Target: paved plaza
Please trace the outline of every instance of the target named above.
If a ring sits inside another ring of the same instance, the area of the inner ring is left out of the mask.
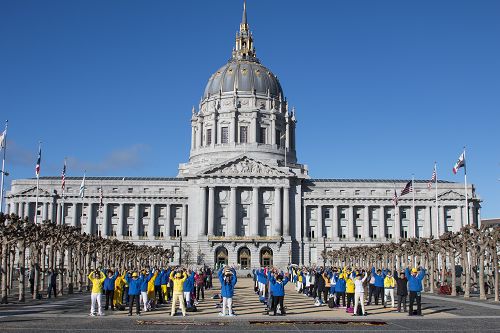
[[[346,313],[344,309],[332,309],[314,306],[311,298],[296,293],[292,285],[288,283],[285,301],[288,315],[275,317],[264,315],[264,308],[253,291],[251,279],[242,279],[238,281],[234,300],[236,317],[218,317],[219,309],[215,307],[218,301],[211,298],[219,289],[207,290],[205,301],[200,302],[197,313],[190,313],[185,317],[179,316],[169,317],[170,304],[152,312],[143,313],[139,316],[128,317],[126,311],[107,311],[105,317],[89,317],[90,296],[86,294],[77,294],[50,300],[31,301],[26,304],[13,303],[0,306],[0,322],[1,332],[61,332],[65,331],[86,332],[120,332],[167,331],[214,332],[243,331],[247,332],[322,331],[340,330],[345,331],[357,331],[380,330],[393,332],[404,331],[488,331],[500,332],[500,305],[492,302],[466,301],[461,298],[453,298],[427,294],[423,298],[423,317],[411,317],[380,305],[366,307],[369,315],[365,317],[354,317]]]

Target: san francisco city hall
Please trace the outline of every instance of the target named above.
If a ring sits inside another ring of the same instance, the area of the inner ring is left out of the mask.
[[[393,203],[394,186],[400,191],[408,180],[356,179],[315,179],[310,177],[307,166],[297,162],[295,139],[298,112],[290,108],[277,76],[261,64],[256,55],[245,9],[230,60],[210,77],[198,108],[191,111],[191,145],[189,161],[179,165],[178,177],[86,177],[85,198],[79,198],[80,177],[67,177],[64,201],[61,194],[61,176],[40,177],[39,206],[35,210],[36,192],[36,179],[20,179],[12,181],[11,189],[7,194],[6,211],[40,222],[45,219],[80,227],[82,231],[141,244],[159,245],[174,250],[174,263],[179,259],[179,246],[191,248],[196,261],[212,265],[223,262],[249,268],[272,264],[283,267],[289,263],[305,264],[322,262],[322,251],[346,246],[396,241],[404,237],[423,237],[436,236],[450,230],[457,231],[466,223],[466,213],[471,223],[478,224],[480,203],[472,185],[468,185],[469,207],[465,208],[464,184],[440,181],[438,185],[439,207],[436,215],[434,190],[427,190],[427,180],[415,181],[415,212],[413,208],[411,194],[402,197],[396,210]],[[100,187],[103,187],[103,206],[100,210]]]

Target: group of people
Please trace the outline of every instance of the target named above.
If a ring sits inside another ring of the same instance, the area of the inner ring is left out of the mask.
[[[128,315],[131,316],[135,305],[136,316],[141,314],[141,305],[144,312],[155,310],[159,305],[171,302],[171,316],[176,315],[178,301],[183,317],[187,311],[195,311],[199,301],[205,299],[204,290],[212,288],[212,270],[206,267],[194,270],[177,267],[163,268],[145,268],[141,270],[125,270],[99,269],[90,273],[88,278],[92,283],[90,316],[100,316],[104,315],[101,304],[102,295],[106,296],[104,310],[125,310],[128,305]]]
[[[367,315],[365,304],[370,306],[373,297],[375,305],[381,304],[386,308],[390,304],[394,309],[397,295],[397,312],[406,311],[407,296],[409,295],[409,315],[421,315],[421,300],[422,282],[426,271],[422,268],[407,269],[398,273],[396,269],[392,272],[387,269],[351,269],[347,267],[340,268],[334,267],[302,268],[292,265],[284,272],[272,266],[253,270],[254,289],[259,299],[265,306],[266,313],[270,315],[286,315],[286,308],[284,302],[286,284],[290,281],[295,284],[297,292],[313,298],[316,306],[327,305],[331,308],[344,308],[353,315]],[[154,310],[161,304],[171,303],[171,316],[176,316],[178,306],[183,316],[189,311],[195,311],[199,301],[205,299],[204,290],[212,288],[212,272],[209,267],[196,270],[176,266],[165,268],[146,268],[138,271],[98,270],[90,273],[88,277],[92,283],[91,304],[90,316],[104,315],[101,305],[101,296],[105,294],[105,303],[104,310],[124,310],[128,305],[128,313],[131,317],[134,305],[138,316],[141,312],[141,304],[144,311]],[[221,287],[219,297],[221,309],[220,316],[234,316],[233,303],[234,292],[237,281],[236,269],[227,266],[220,269],[217,274]],[[414,313],[413,308],[416,302],[417,308]]]
[[[314,299],[316,307],[327,304],[331,308],[339,308],[342,300],[342,307],[354,315],[367,315],[365,308],[365,291],[368,290],[366,305],[370,305],[373,297],[375,305],[381,304],[386,308],[390,299],[391,307],[395,309],[395,293],[397,297],[397,312],[406,311],[407,296],[409,295],[409,308],[408,315],[422,315],[421,308],[421,300],[422,282],[426,271],[422,268],[409,268],[399,273],[394,268],[394,275],[389,269],[377,269],[373,267],[369,270],[331,267],[327,268],[320,267],[316,268],[302,268],[292,265],[289,270],[293,282],[296,286],[296,291]],[[417,308],[415,313],[413,307],[416,302]]]

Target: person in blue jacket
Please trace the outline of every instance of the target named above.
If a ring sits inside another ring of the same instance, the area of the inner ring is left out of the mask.
[[[375,297],[375,305],[378,305],[379,298],[383,304],[384,286],[385,271],[383,271],[379,269],[375,272],[375,267],[372,267],[371,271],[371,275],[374,277]]]
[[[236,272],[234,268],[226,269],[228,268],[221,268],[218,273],[218,277],[221,284],[221,296],[223,300],[222,307],[222,312],[219,313],[219,316],[225,316],[226,312],[225,311],[227,306],[229,316],[234,316],[234,311],[233,313],[232,307],[234,292],[234,288],[237,282]]]
[[[183,286],[184,300],[185,298],[187,308],[191,308],[191,294],[194,288],[195,284],[194,275],[195,277],[195,272],[191,270],[189,270],[187,279],[184,282]]]
[[[259,269],[261,270],[257,270],[256,275],[257,273],[257,277],[259,292],[259,296],[263,298],[265,298],[266,294],[265,291],[267,282],[267,278],[264,272],[264,269]]]
[[[421,306],[421,301],[422,281],[425,276],[426,271],[424,268],[420,268],[420,273],[416,268],[412,268],[410,274],[410,270],[406,267],[405,274],[408,278],[408,286],[410,302],[409,309],[409,316],[413,316],[413,305],[416,300],[417,306],[417,315],[422,317]]]
[[[163,298],[164,300],[161,284],[161,280],[164,274],[165,274],[165,270],[163,269],[159,270],[158,268],[158,274],[155,280],[154,279],[154,284],[155,298],[157,299],[156,304],[163,304]]]
[[[340,300],[342,297],[342,305],[345,309],[346,305],[346,278],[343,273],[341,273],[335,276],[336,283],[335,285],[336,299],[336,304],[338,308],[340,305]]]
[[[113,300],[114,295],[115,281],[118,275],[118,270],[114,273],[114,275],[112,270],[108,270],[106,279],[104,281],[103,286],[104,294],[105,292],[106,301],[104,310],[108,310],[109,304],[111,304],[111,310],[114,311],[114,307]]]
[[[277,308],[279,303],[280,309],[280,314],[284,315],[286,314],[284,306],[284,299],[285,293],[284,286],[288,283],[289,279],[287,273],[284,277],[282,272],[278,273],[276,272],[273,274],[270,270],[268,273],[268,278],[270,285],[270,292],[272,296],[272,303],[271,307],[274,317],[277,313]]]
[[[126,274],[125,278],[129,286],[128,292],[129,298],[129,311],[128,315],[131,316],[133,307],[135,301],[136,307],[136,313],[139,317],[140,313],[140,298],[142,279],[137,272],[133,272],[132,274],[128,273]]]
[[[145,313],[146,312],[148,311],[148,306],[147,308],[148,302],[148,283],[152,277],[153,276],[153,272],[152,270],[148,272],[145,268],[141,273],[140,280],[141,280],[140,289],[140,297],[142,300],[144,308]]]
[[[170,272],[171,274],[171,269],[170,267],[165,271],[163,268],[163,273],[161,276],[160,280],[161,288],[163,296],[163,301],[166,303],[171,300],[171,290],[169,282]]]

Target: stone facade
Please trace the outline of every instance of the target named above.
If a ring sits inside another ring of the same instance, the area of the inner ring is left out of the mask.
[[[468,222],[478,225],[480,202],[472,185],[468,185],[469,207],[465,207],[464,185],[457,183],[439,181],[437,210],[435,204],[435,192],[427,190],[427,181],[415,181],[415,206],[411,194],[402,197],[397,208],[393,204],[394,187],[402,189],[407,181],[399,180],[368,180],[310,179],[308,167],[297,162],[295,146],[296,113],[290,110],[277,77],[258,61],[244,11],[232,58],[210,78],[199,106],[191,112],[191,146],[189,162],[179,165],[179,174],[174,178],[87,177],[85,198],[78,197],[81,178],[67,177],[64,197],[61,192],[61,177],[41,177],[39,181],[39,207],[35,209],[36,179],[14,180],[6,199],[8,213],[14,213],[38,222],[46,219],[81,227],[83,232],[100,234],[105,237],[129,240],[135,243],[157,245],[172,249],[176,255],[173,262],[178,261],[179,247],[191,249],[191,263],[205,263],[211,265],[224,262],[248,268],[272,263],[283,267],[290,262],[304,264],[322,262],[322,250],[345,246],[395,241],[401,238],[437,236],[447,231],[457,231]]]

